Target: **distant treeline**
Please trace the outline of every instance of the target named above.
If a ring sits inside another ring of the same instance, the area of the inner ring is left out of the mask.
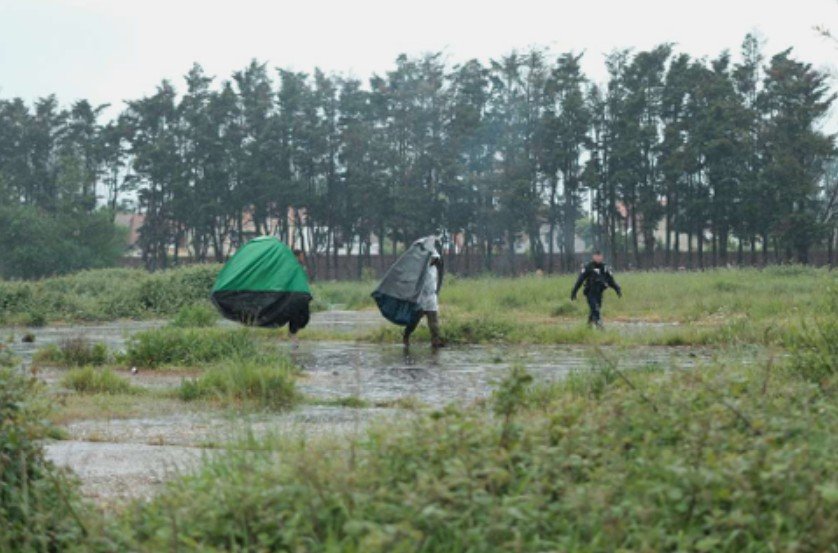
[[[82,100],[63,110],[53,96],[38,100],[31,109],[20,99],[0,100],[0,195],[4,205],[23,206],[47,216],[70,213],[89,216],[104,205],[113,213],[127,197],[146,215],[139,243],[148,268],[165,267],[176,256],[223,259],[247,230],[277,234],[316,255],[336,260],[339,245],[368,255],[376,239],[383,252],[434,230],[459,239],[466,254],[477,254],[491,267],[492,256],[514,254],[514,241],[525,238],[535,266],[551,271],[555,253],[572,258],[576,234],[625,263],[643,268],[663,254],[664,264],[677,264],[675,252],[686,252],[698,267],[747,260],[806,261],[813,248],[833,249],[838,232],[836,209],[838,175],[834,139],[820,129],[835,98],[824,75],[786,50],[765,60],[758,40],[749,34],[735,59],[727,51],[712,59],[695,59],[664,44],[648,51],[617,50],[606,58],[609,80],[601,85],[588,80],[580,68],[581,53],[552,54],[539,48],[483,63],[473,60],[451,66],[438,54],[398,58],[392,71],[366,79],[272,69],[256,61],[219,83],[196,64],[189,72],[181,95],[165,80],[153,95],[130,101],[114,121],[100,122],[102,109]],[[12,214],[0,209],[0,233]]]

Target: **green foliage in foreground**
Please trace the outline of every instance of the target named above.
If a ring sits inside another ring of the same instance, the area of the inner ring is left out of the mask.
[[[167,327],[140,332],[134,335],[128,343],[125,360],[128,364],[139,367],[153,368],[161,366],[196,366],[228,359],[242,359],[257,355],[257,342],[254,333],[248,329],[229,330],[220,328],[186,329]]]
[[[553,386],[532,388],[520,371],[502,386],[492,405],[463,409],[450,408],[401,426],[378,428],[343,454],[335,454],[334,444],[310,444],[289,452],[287,443],[258,445],[266,451],[233,451],[213,460],[198,474],[175,482],[151,504],[139,504],[125,515],[124,527],[146,551],[174,547],[205,550],[406,551],[507,551],[690,550],[701,551],[830,550],[838,538],[838,490],[833,461],[838,442],[838,412],[831,387],[824,391],[791,373],[768,367],[719,367],[700,371],[642,372],[581,375]]]
[[[280,439],[250,441],[210,459],[196,474],[172,481],[156,500],[135,502],[122,512],[103,513],[80,503],[75,490],[43,458],[39,444],[45,436],[45,404],[37,398],[42,386],[8,372],[0,372],[0,468],[1,550],[159,551],[163,550],[342,551],[665,551],[831,551],[838,538],[838,483],[834,471],[838,418],[834,372],[808,371],[806,359],[824,359],[836,337],[827,317],[810,322],[825,338],[808,343],[790,341],[790,348],[806,348],[810,357],[768,364],[724,365],[677,371],[621,371],[610,362],[597,372],[582,371],[551,385],[533,385],[527,371],[516,367],[500,385],[490,401],[406,418],[399,424],[379,425],[360,438],[301,443]],[[290,362],[282,359],[272,364],[255,356],[220,364],[180,390],[183,399],[215,397],[236,402],[255,401],[274,409],[294,400]]]
[[[257,358],[232,360],[217,366],[211,367],[195,378],[182,381],[178,396],[185,401],[200,399],[216,399],[223,402],[234,403],[246,401],[255,402],[258,406],[269,409],[284,409],[292,406],[296,399],[295,383],[294,379],[296,372],[294,365],[286,357],[271,358]]]
[[[98,369],[91,367],[84,367],[70,370],[64,375],[62,381],[63,385],[80,393],[93,394],[135,394],[143,392],[142,388],[133,386],[129,381],[121,377],[109,368]]]
[[[27,379],[8,369],[0,369],[0,551],[33,552],[66,550],[84,538],[84,531],[80,522],[76,517],[81,507],[74,485],[65,475],[45,459],[41,442],[51,434],[51,429],[43,422],[48,409],[42,389],[43,385],[34,379]]]

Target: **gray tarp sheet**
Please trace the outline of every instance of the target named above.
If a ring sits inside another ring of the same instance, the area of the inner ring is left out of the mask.
[[[415,241],[408,249],[389,269],[372,295],[376,302],[383,316],[395,324],[406,325],[421,315],[417,302],[420,295],[431,257],[435,250],[436,240],[432,235]]]

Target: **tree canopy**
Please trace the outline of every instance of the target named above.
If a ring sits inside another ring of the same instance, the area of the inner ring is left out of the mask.
[[[257,234],[276,234],[313,254],[333,258],[345,246],[368,256],[374,245],[389,252],[418,236],[439,231],[449,238],[450,251],[480,256],[489,267],[493,255],[515,254],[515,245],[525,243],[536,265],[547,270],[572,267],[577,234],[624,263],[643,268],[654,263],[716,265],[745,259],[807,261],[813,248],[832,248],[836,242],[834,138],[820,129],[835,98],[824,75],[786,50],[766,59],[756,37],[748,35],[739,54],[695,59],[666,44],[645,51],[621,50],[607,56],[608,82],[595,84],[581,71],[581,53],[532,49],[485,62],[471,60],[451,65],[439,54],[398,57],[392,70],[365,79],[271,68],[255,60],[226,80],[211,77],[197,63],[187,72],[182,90],[164,80],[152,95],[128,101],[124,110],[111,121],[102,121],[102,109],[82,100],[63,110],[52,96],[28,106],[20,99],[0,100],[0,192],[4,205],[28,210],[0,212],[4,230],[27,220],[37,235],[37,217],[89,218],[76,226],[96,225],[103,207],[112,213],[127,201],[145,215],[139,245],[148,268],[163,267],[180,257],[225,260],[251,224]],[[94,265],[113,258],[113,229],[104,243],[79,246],[100,252],[80,265]],[[5,261],[5,274],[32,275],[67,270],[36,264],[17,271],[20,262]],[[62,239],[79,238],[89,232],[61,230]]]

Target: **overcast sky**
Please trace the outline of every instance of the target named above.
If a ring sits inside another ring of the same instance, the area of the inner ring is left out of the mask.
[[[255,58],[273,65],[308,71],[315,67],[363,78],[389,69],[398,53],[418,54],[442,50],[451,63],[476,57],[485,59],[534,45],[546,46],[555,51],[585,51],[585,70],[593,79],[604,80],[604,54],[618,47],[648,48],[662,42],[676,42],[679,50],[698,56],[714,56],[726,48],[737,51],[746,32],[757,31],[765,40],[768,55],[792,45],[798,57],[834,72],[837,48],[817,35],[811,27],[821,24],[838,30],[838,1],[834,0],[482,0],[292,0],[0,0],[0,97],[20,96],[28,101],[54,92],[64,104],[80,98],[119,106],[123,100],[152,93],[161,79],[170,78],[182,89],[181,77],[196,60],[211,74],[223,79]]]

